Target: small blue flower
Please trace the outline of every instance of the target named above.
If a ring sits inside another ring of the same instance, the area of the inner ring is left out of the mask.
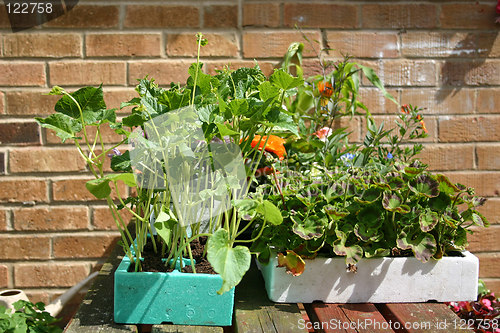
[[[340,158],[344,164],[344,165],[348,166],[352,165],[352,161],[355,157],[355,155],[351,153],[345,153],[347,154],[343,154]]]
[[[392,159],[393,157],[393,155],[389,152],[387,155],[387,159]]]

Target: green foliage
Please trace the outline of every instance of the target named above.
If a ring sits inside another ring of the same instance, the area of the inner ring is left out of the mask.
[[[0,305],[0,331],[7,333],[57,333],[63,330],[54,325],[59,320],[52,317],[47,311],[46,313],[44,304],[40,302],[35,304],[24,300],[20,300],[14,303],[15,311],[11,311]]]

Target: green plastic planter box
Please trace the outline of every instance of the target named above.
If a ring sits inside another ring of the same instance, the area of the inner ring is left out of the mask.
[[[169,273],[153,272],[128,272],[131,263],[129,258],[125,255],[115,273],[114,290],[114,319],[116,323],[129,324],[156,324],[169,323],[181,325],[199,325],[230,326],[232,322],[232,317],[234,301],[234,289],[221,295],[217,294],[222,285],[222,279],[219,275],[183,273],[179,271],[174,271]]]

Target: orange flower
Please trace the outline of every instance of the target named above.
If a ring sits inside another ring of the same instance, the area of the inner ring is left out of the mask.
[[[401,112],[404,113],[408,114],[410,113],[409,108],[410,107],[406,104],[405,104],[401,106]]]
[[[422,115],[417,115],[417,120],[419,120],[422,128],[425,133],[428,133],[428,129],[427,131],[425,123],[423,120],[421,116]]]
[[[286,153],[285,149],[284,144],[286,140],[274,135],[270,135],[265,148],[266,151],[274,153],[278,156],[279,160],[283,160]],[[258,143],[259,145],[258,149],[262,149],[266,142],[267,136],[262,137],[262,140],[260,135],[255,135],[251,143],[251,147],[255,147]],[[259,143],[260,140],[260,145]]]
[[[327,81],[320,81],[318,84],[318,88],[321,95],[323,97],[329,98],[332,94],[333,92],[333,88],[331,82]]]

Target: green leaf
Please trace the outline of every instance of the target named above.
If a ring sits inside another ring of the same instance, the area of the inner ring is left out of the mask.
[[[264,219],[268,222],[274,225],[278,225],[282,223],[283,222],[283,218],[281,214],[281,211],[271,202],[267,200],[265,200],[260,204],[258,205],[256,209],[259,214],[263,215]]]
[[[324,230],[326,225],[325,221],[316,216],[309,216],[303,219],[293,218],[294,224],[293,228],[293,232],[303,239],[307,240],[319,238],[324,234]]]
[[[138,97],[136,97],[127,102],[122,102],[120,105],[120,109],[122,109],[129,106],[136,106],[140,104],[141,99]]]
[[[296,78],[282,70],[283,69],[276,69],[269,79],[269,82],[286,91],[287,90],[294,88],[302,84],[303,80],[299,78]]]
[[[373,85],[379,89],[380,89],[384,96],[399,106],[399,104],[394,97],[387,92],[382,82],[373,69],[359,64],[356,65],[361,68],[363,72],[366,77]]]
[[[221,137],[237,135],[239,136],[240,133],[233,130],[229,128],[226,124],[220,123],[216,123],[216,125],[218,129],[221,136]]]
[[[439,182],[435,180],[429,175],[420,175],[414,179],[410,184],[410,188],[416,193],[420,195],[424,196],[428,198],[435,197],[439,194]]]
[[[122,173],[118,174],[113,174],[107,175],[102,178],[91,180],[86,183],[86,187],[96,198],[101,199],[105,198],[111,194],[111,188],[109,185],[109,181],[116,181],[121,180],[127,185],[131,187],[135,187],[136,185],[135,179],[133,173]]]
[[[268,81],[265,81],[258,86],[259,94],[260,98],[264,101],[278,97],[280,90],[277,86],[272,84]]]
[[[216,272],[221,275],[223,282],[222,286],[218,293],[221,294],[230,290],[238,284],[250,266],[251,256],[249,249],[244,246],[237,246],[232,248],[232,242],[230,241],[228,232],[224,229],[218,229],[209,239],[207,245],[207,258],[210,263]]]
[[[111,159],[111,169],[116,172],[132,172],[130,157],[130,153],[127,149],[122,155],[114,155]]]
[[[432,230],[437,224],[439,220],[439,215],[435,212],[431,211],[430,209],[426,209],[425,211],[420,214],[419,219],[420,227],[423,232],[428,232]]]
[[[295,276],[300,276],[304,271],[305,267],[305,263],[303,259],[293,251],[287,250],[286,256],[281,253],[278,254],[278,263],[277,267],[286,267],[286,272]]]
[[[102,112],[106,110],[106,105],[103,98],[103,93],[102,86],[97,88],[88,86],[80,89],[70,94],[80,106],[85,124],[93,124],[100,121],[102,116]],[[81,117],[80,110],[71,97],[65,95],[55,104],[55,111],[66,115],[79,120]]]
[[[334,253],[340,256],[345,256],[346,265],[347,264],[354,265],[362,258],[363,254],[363,250],[359,245],[345,246],[345,244],[339,240],[333,243],[333,245]]]
[[[406,205],[402,203],[402,199],[399,195],[395,194],[384,193],[382,203],[383,207],[387,210],[393,212],[397,212],[403,214],[408,213],[410,210],[409,206]]]
[[[64,142],[68,139],[77,139],[76,134],[82,130],[82,125],[80,121],[64,114],[53,114],[45,118],[41,118],[37,117],[35,119],[41,126],[55,131],[56,135],[61,138],[62,142]]]
[[[397,245],[400,249],[404,250],[411,249],[417,259],[425,263],[436,253],[437,247],[435,239],[432,234],[427,233],[422,231],[418,228],[413,231],[402,231],[397,240]]]
[[[145,121],[140,114],[135,114],[135,113],[122,119],[123,126],[132,127],[130,128],[135,127],[141,126],[143,125]]]
[[[236,99],[231,101],[228,105],[229,109],[231,110],[231,114],[235,116],[245,115],[248,111],[249,107],[248,101],[245,99]]]
[[[168,247],[170,246],[172,234],[173,234],[173,230],[175,226],[178,222],[175,216],[169,209],[166,212],[163,208],[158,215],[155,220],[154,226],[157,233],[162,239]]]
[[[439,191],[445,193],[449,195],[452,195],[458,192],[459,192],[459,190],[449,179],[449,178],[444,175],[440,174],[439,174],[435,176],[437,177],[436,178],[439,183]]]

